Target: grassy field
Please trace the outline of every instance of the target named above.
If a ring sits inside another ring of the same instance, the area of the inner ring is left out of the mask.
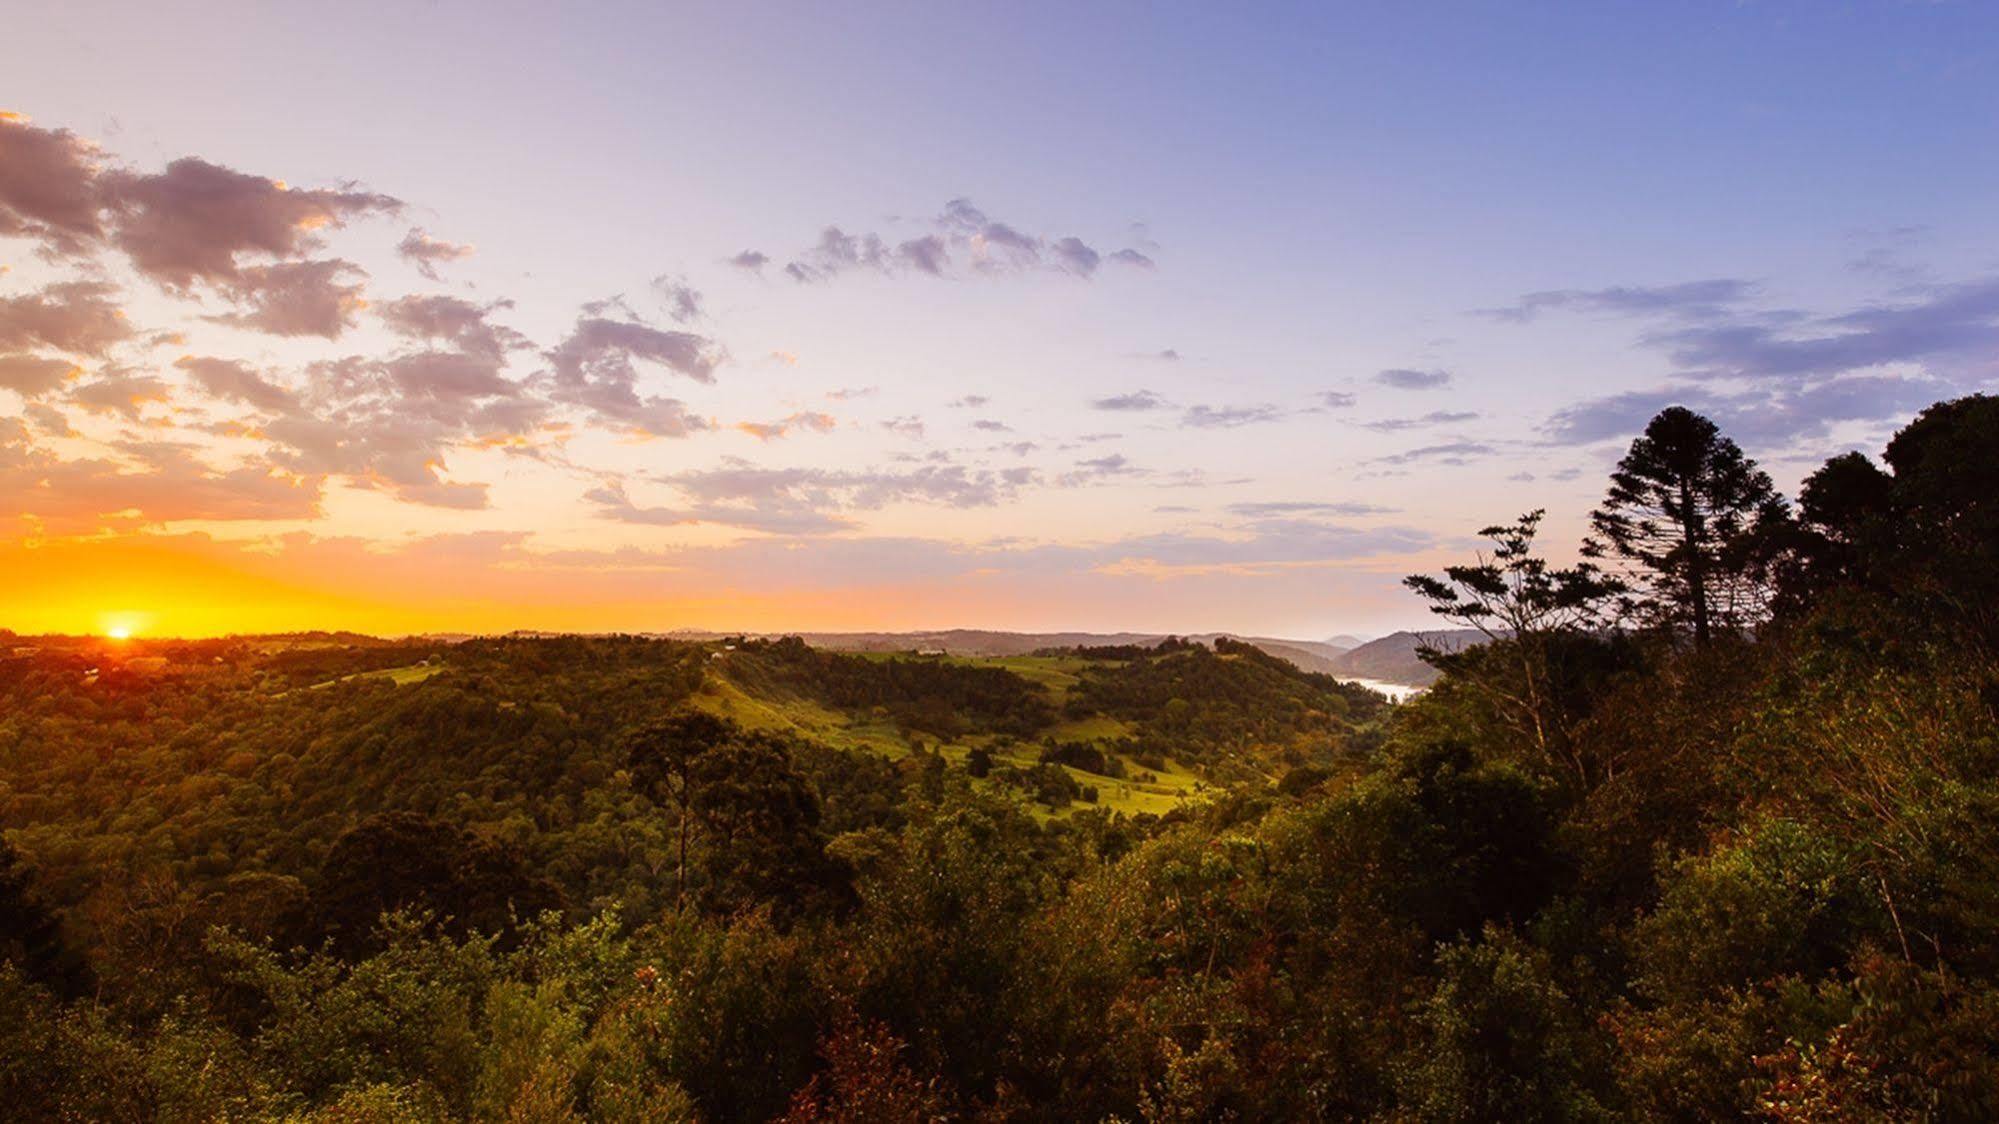
[[[358,673],[311,685],[308,689],[318,690],[340,682],[375,678],[389,680],[399,686],[420,682],[445,670],[444,664],[421,663]]]
[[[916,752],[910,738],[893,723],[842,712],[805,699],[772,699],[753,696],[728,678],[726,667],[718,660],[691,701],[695,706],[746,727],[804,737],[835,748],[880,754],[897,761]],[[1117,779],[1063,767],[1080,784],[1098,789],[1098,803],[1075,802],[1066,810],[1051,813],[1037,805],[1038,814],[1061,815],[1098,806],[1118,812],[1163,814],[1199,797],[1201,780],[1178,766],[1155,771],[1153,780]],[[856,653],[868,659],[943,659],[960,665],[1001,667],[1042,686],[1059,707],[1090,661],[1069,657],[1020,656],[991,658],[916,656],[906,653]],[[1030,769],[1039,763],[1039,738],[1005,747],[990,734],[976,734],[942,744],[923,738],[951,763],[963,766],[973,746],[985,746],[997,764]],[[1040,734],[1063,741],[1111,742],[1135,733],[1123,721],[1099,715],[1057,723]],[[1126,767],[1133,776],[1148,770],[1127,760]]]
[[[907,756],[913,749],[893,724],[870,722],[804,699],[771,700],[755,697],[742,690],[721,671],[713,669],[690,701],[695,707],[730,720],[747,729],[770,731],[801,736],[835,748],[880,753],[896,759]]]
[[[1059,705],[1066,700],[1068,691],[1080,680],[1080,671],[1094,662],[1071,656],[1015,656],[997,657],[919,656],[912,653],[870,652],[854,654],[876,661],[895,659],[926,660],[951,663],[964,666],[999,667],[1045,688],[1054,702]]]

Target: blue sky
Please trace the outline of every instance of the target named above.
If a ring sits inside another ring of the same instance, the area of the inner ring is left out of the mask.
[[[1990,385],[1999,368],[1999,8],[1971,3],[810,6],[806,5],[42,5],[15,17],[0,50],[15,147],[0,149],[4,309],[75,298],[79,279],[101,284],[132,330],[114,342],[63,341],[0,325],[0,365],[70,374],[0,376],[1,470],[16,497],[0,513],[0,564],[16,571],[0,623],[81,628],[114,611],[182,632],[279,624],[403,628],[931,627],[1223,629],[1303,636],[1422,623],[1396,579],[1462,554],[1475,527],[1544,505],[1555,550],[1569,548],[1624,442],[1656,408],[1680,400],[1711,412],[1787,486],[1831,452],[1874,448],[1921,404]],[[106,201],[89,244],[58,247],[33,222],[26,143],[53,138],[91,154]],[[349,308],[327,322],[276,318],[274,267],[338,261]],[[183,156],[286,186],[229,214],[191,211],[168,166]],[[487,351],[392,317],[437,296],[512,334]],[[187,254],[212,237],[219,270],[191,273],[131,248],[165,232]],[[311,226],[277,249],[241,240],[254,211]],[[274,389],[251,396],[193,360],[225,360]],[[466,252],[428,260],[397,252],[414,229]],[[237,619],[229,584],[272,591]],[[394,582],[358,582],[354,557]]]

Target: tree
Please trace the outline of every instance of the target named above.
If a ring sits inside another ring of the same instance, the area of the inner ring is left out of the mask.
[[[64,939],[60,918],[44,904],[34,887],[35,876],[29,864],[4,838],[0,838],[0,963],[17,962],[24,975],[67,995],[81,994],[91,983],[88,967]]]
[[[1999,495],[1987,479],[1999,457],[1999,397],[1976,395],[1933,405],[1895,435],[1884,453],[1885,470],[1857,451],[1834,457],[1806,479],[1800,493],[1796,548],[1784,582],[1788,609],[1806,608],[1829,590],[1846,587],[1888,597],[1906,608],[1905,621],[1966,627],[1989,642],[1999,637]]]
[[[1794,563],[1788,582],[1793,600],[1804,600],[1832,586],[1868,582],[1883,532],[1888,530],[1894,480],[1860,452],[1851,452],[1832,458],[1803,482],[1799,496],[1799,532]]]
[[[690,806],[705,836],[706,905],[723,910],[768,903],[780,920],[825,905],[840,910],[852,904],[852,871],[826,854],[818,794],[795,767],[786,743],[771,735],[737,730],[730,740],[698,758],[690,771]]]
[[[787,741],[769,734],[745,730],[731,721],[687,708],[641,727],[627,738],[628,757],[635,779],[655,801],[677,807],[678,864],[675,901],[685,901],[691,834],[698,830],[703,840],[704,905],[720,908],[770,901],[784,912],[830,902],[843,907],[851,897],[851,872],[825,855],[819,795],[796,767]]]
[[[1534,554],[1533,543],[1545,511],[1536,509],[1508,525],[1488,526],[1479,532],[1493,544],[1491,554],[1480,553],[1475,564],[1446,567],[1444,580],[1426,575],[1409,575],[1403,584],[1430,602],[1432,612],[1481,631],[1489,640],[1487,658],[1463,659],[1431,649],[1421,651],[1425,659],[1445,670],[1459,672],[1517,728],[1521,730],[1543,757],[1563,757],[1567,746],[1567,720],[1557,700],[1555,664],[1567,638],[1587,636],[1605,623],[1604,610],[1609,600],[1624,592],[1624,585],[1588,561],[1560,569]],[[1569,767],[1583,780],[1582,763],[1570,758]]]
[[[684,709],[646,723],[626,736],[626,753],[629,766],[642,791],[657,802],[672,804],[677,810],[677,861],[675,896],[677,906],[684,900],[694,789],[691,775],[700,756],[731,739],[737,727],[722,718],[690,708]]]
[[[1893,473],[1894,543],[1903,557],[1896,577],[1907,579],[1935,604],[1967,620],[1989,644],[1999,637],[1999,490],[1992,486],[1993,465],[1999,464],[1999,396],[1974,395],[1932,405],[1893,437],[1883,456]]]
[[[461,829],[412,811],[374,814],[335,840],[324,861],[315,905],[320,927],[345,954],[372,952],[378,948],[376,926],[383,913],[404,908],[426,911],[444,931],[460,935],[475,931],[497,936],[513,934],[519,922],[531,921],[543,911],[563,908],[563,894],[553,883],[529,870],[526,858],[514,847],[483,840]]]
[[[1663,625],[1691,625],[1697,647],[1707,647],[1716,625],[1732,629],[1755,623],[1768,600],[1761,575],[1766,557],[1763,547],[1788,520],[1787,507],[1767,476],[1709,419],[1678,405],[1656,415],[1620,462],[1603,503],[1590,517],[1595,535],[1584,548],[1591,557],[1616,556],[1632,566],[1650,592],[1639,605]]]

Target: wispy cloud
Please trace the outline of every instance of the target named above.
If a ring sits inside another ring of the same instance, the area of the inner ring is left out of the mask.
[[[1435,369],[1428,370],[1404,368],[1380,370],[1373,379],[1376,383],[1393,388],[1407,390],[1424,390],[1440,388],[1451,384],[1453,377],[1449,372]]]

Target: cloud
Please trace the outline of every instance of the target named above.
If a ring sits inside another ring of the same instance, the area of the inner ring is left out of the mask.
[[[897,249],[897,259],[920,272],[935,276],[943,276],[950,263],[949,251],[943,239],[936,235],[928,235],[901,243]]]
[[[1900,363],[1952,363],[1994,372],[1993,354],[1999,350],[1999,276],[1965,283],[1925,287],[1917,300],[1891,305],[1880,304],[1787,326],[1760,320],[1739,320],[1700,324],[1647,336],[1644,343],[1664,350],[1677,366],[1700,377],[1795,380],[1829,376]]]
[[[403,205],[392,197],[363,191],[294,189],[262,176],[242,173],[192,156],[172,161],[163,172],[149,175],[114,169],[101,177],[118,217],[115,239],[141,273],[171,288],[185,290],[199,280],[231,285],[241,282],[240,254],[259,254],[282,260],[302,257],[321,245],[316,231],[341,226],[358,216],[398,213]]]
[[[117,247],[140,274],[173,292],[187,294],[200,282],[242,308],[214,319],[280,335],[336,336],[352,322],[361,287],[346,280],[364,274],[347,261],[304,261],[323,244],[319,232],[367,215],[398,213],[403,205],[391,197],[354,189],[301,190],[192,157],[176,159],[156,174],[103,165],[96,150],[67,132],[39,130],[16,118],[0,120],[0,232],[36,237],[60,254],[82,254],[108,243]]]
[[[470,258],[475,252],[475,248],[468,244],[461,244],[433,238],[423,229],[411,228],[396,248],[399,256],[411,263],[422,276],[433,281],[440,280],[438,265]]]
[[[30,401],[24,406],[23,414],[40,431],[45,435],[55,437],[75,437],[77,433],[70,424],[67,416],[59,409],[46,403]]]
[[[462,509],[482,508],[488,501],[484,483],[447,480],[442,474],[451,451],[462,446],[496,447],[532,453],[534,433],[550,423],[551,403],[503,374],[504,357],[481,345],[473,350],[421,349],[381,358],[355,356],[310,364],[292,403],[266,399],[280,408],[257,426],[272,444],[272,459],[295,473],[341,475],[356,487],[385,489],[406,502]],[[446,325],[438,329],[476,343],[487,338],[480,328],[479,309],[455,309],[447,305],[410,305],[402,311],[414,319],[402,324],[408,333],[422,334],[420,325]],[[460,313],[471,316],[460,328],[448,327]]]
[[[823,229],[816,244],[791,258],[784,266],[784,273],[799,282],[821,282],[856,270],[891,276],[912,275],[942,278],[956,276],[961,270],[989,275],[1045,270],[1092,278],[1106,261],[1125,266],[1152,269],[1153,259],[1134,249],[1121,249],[1107,256],[1077,236],[1050,237],[1024,233],[1019,226],[994,219],[966,198],[949,200],[924,233],[894,241],[874,232],[850,232],[837,224]],[[736,265],[759,272],[770,259],[764,254],[747,251],[730,260]]]
[[[1992,355],[1999,350],[1999,276],[1949,284],[1903,285],[1896,301],[1872,303],[1840,314],[1818,315],[1790,309],[1757,309],[1745,307],[1761,291],[1749,281],[1714,279],[1669,286],[1557,291],[1530,295],[1509,308],[1487,311],[1506,320],[1526,321],[1551,308],[1589,310],[1645,317],[1667,317],[1673,322],[1638,337],[1642,346],[1663,352],[1684,377],[1774,382],[1800,389],[1816,381],[1896,365],[1925,365],[1942,374],[1987,379],[1999,371]]]
[[[334,339],[353,324],[364,303],[361,296],[363,286],[348,279],[366,276],[355,264],[343,260],[332,259],[240,268],[226,288],[248,311],[219,314],[208,318],[217,322],[253,329],[280,336],[315,336]]]
[[[1548,311],[1600,312],[1621,315],[1658,315],[1706,319],[1755,297],[1759,287],[1751,281],[1729,278],[1714,278],[1661,286],[1622,286],[1590,290],[1578,289],[1544,291],[1527,294],[1510,306],[1479,310],[1479,314],[1495,319],[1519,323],[1529,322]]]
[[[1101,457],[1087,459],[1076,462],[1075,467],[1057,478],[1057,483],[1065,487],[1071,487],[1099,483],[1116,478],[1146,475],[1146,471],[1131,464],[1123,454],[1109,454]]]
[[[1054,258],[1066,271],[1085,277],[1093,276],[1101,262],[1101,255],[1076,237],[1065,237],[1055,242],[1051,247]]]
[[[1347,409],[1353,407],[1357,402],[1357,397],[1352,393],[1333,391],[1324,391],[1317,396],[1322,408],[1329,409]]]
[[[174,367],[188,373],[196,384],[209,395],[221,400],[239,402],[260,410],[275,412],[297,408],[297,400],[292,391],[271,382],[242,362],[211,357],[184,356],[175,362]]]
[[[963,396],[947,404],[951,408],[961,408],[974,409],[983,407],[989,403],[990,399],[984,395],[973,394]]]
[[[70,535],[188,521],[273,520],[313,518],[319,513],[321,482],[271,474],[269,467],[248,464],[220,471],[199,460],[187,446],[162,443],[128,444],[122,450],[136,467],[101,458],[62,459],[32,443],[20,423],[0,423],[0,518],[28,518],[45,534]]]
[[[736,425],[737,429],[765,441],[781,438],[800,431],[829,432],[837,426],[837,420],[832,415],[821,412],[798,412],[777,421],[769,423],[743,422]]]
[[[979,419],[972,423],[973,428],[983,431],[1000,433],[1012,432],[1012,427],[1000,421],[989,419]]]
[[[1166,399],[1150,390],[1139,391],[1092,400],[1090,404],[1093,409],[1106,411],[1123,412],[1152,411],[1167,408],[1171,405]]]
[[[1094,548],[1094,569],[1100,572],[1165,578],[1208,572],[1252,573],[1277,568],[1331,564],[1365,557],[1403,555],[1427,549],[1437,541],[1429,532],[1407,527],[1359,528],[1313,519],[1266,519],[1239,528],[1235,537],[1167,533],[1133,537]]]
[[[43,347],[75,355],[103,358],[117,345],[133,337],[133,329],[112,297],[118,292],[112,285],[95,281],[71,281],[52,284],[36,292],[16,297],[0,297],[0,349],[14,350]]]
[[[848,234],[835,225],[823,229],[818,243],[798,259],[787,263],[784,271],[795,280],[803,282],[825,280],[844,272],[862,268],[887,272],[893,260],[884,242],[878,235],[869,234],[858,236]]]
[[[1452,383],[1452,374],[1442,370],[1424,370],[1400,368],[1381,370],[1373,380],[1379,384],[1399,389],[1420,390],[1440,388]]]
[[[531,385],[506,377],[507,356],[529,343],[491,318],[505,301],[476,304],[450,296],[410,296],[380,306],[381,323],[415,350],[312,361],[293,379],[236,358],[188,355],[173,363],[174,383],[133,362],[99,363],[96,376],[74,382],[74,359],[107,360],[136,338],[149,347],[178,338],[166,332],[139,337],[118,307],[118,292],[95,275],[113,263],[96,258],[91,276],[0,299],[0,355],[10,356],[4,378],[19,390],[53,398],[28,413],[39,430],[59,436],[73,431],[56,406],[164,427],[264,440],[268,462],[250,466],[251,473],[317,481],[332,475],[418,503],[473,509],[487,504],[486,485],[447,478],[443,464],[455,448],[477,446],[532,453],[556,406],[574,405],[626,429],[676,433],[706,426],[672,400],[637,395],[635,363],[654,363],[706,382],[720,353],[701,338],[588,319],[550,355],[553,370]],[[343,259],[317,256],[326,232],[366,217],[397,214],[398,200],[357,188],[299,189],[193,157],[176,160],[155,174],[109,163],[84,142],[8,119],[0,122],[0,227],[66,255],[122,253],[131,268],[174,295],[227,302],[201,318],[281,336],[340,338],[363,310],[363,271]],[[467,250],[411,229],[397,249],[425,272]],[[195,480],[194,471],[176,461],[163,480]],[[216,407],[253,411],[262,417],[215,416]],[[200,403],[175,402],[176,389]]]
[[[1477,412],[1440,410],[1430,412],[1419,417],[1392,418],[1360,423],[1365,428],[1379,432],[1397,432],[1476,420],[1481,416]]]
[[[378,316],[392,332],[409,339],[427,341],[445,341],[470,354],[496,359],[509,351],[530,346],[526,338],[509,328],[492,323],[490,317],[494,312],[512,308],[512,302],[500,301],[478,304],[447,295],[413,295],[399,298],[378,307]]]
[[[476,482],[456,482],[432,479],[399,484],[397,488],[398,496],[405,501],[435,507],[460,510],[481,510],[490,506],[487,484]]]
[[[1305,516],[1324,517],[1350,517],[1393,513],[1396,509],[1358,502],[1293,501],[1252,501],[1231,503],[1225,509],[1229,514],[1252,519]]]
[[[1459,441],[1419,447],[1400,453],[1374,458],[1374,463],[1394,465],[1404,465],[1420,462],[1427,462],[1454,466],[1466,464],[1475,459],[1493,455],[1497,450],[1492,446],[1477,442]]]
[[[366,360],[317,365],[310,398],[267,419],[259,428],[273,444],[272,459],[281,466],[302,475],[343,475],[355,487],[385,489],[408,503],[464,509],[484,508],[488,500],[484,483],[447,481],[440,474],[451,448],[485,432],[517,431],[533,423],[535,411],[515,412],[512,386],[463,386],[445,369],[449,362],[467,358],[446,353],[422,353],[400,358],[401,367]]]
[[[360,272],[349,263],[303,261],[324,244],[319,233],[364,216],[398,214],[403,205],[392,197],[355,189],[294,189],[276,180],[236,171],[195,157],[180,157],[155,174],[103,164],[96,149],[65,131],[41,130],[12,115],[0,118],[0,233],[34,237],[58,255],[83,255],[108,243],[120,249],[139,274],[177,294],[189,294],[199,282],[247,309],[217,318],[282,335],[337,335],[351,320],[360,288],[337,280]]]
[[[921,417],[906,415],[889,419],[880,423],[881,427],[899,436],[912,439],[920,439],[925,436],[926,427]]]
[[[857,471],[810,468],[767,469],[731,458],[720,467],[657,476],[705,505],[738,503],[779,509],[830,509],[875,510],[898,502],[922,502],[957,508],[990,507],[1012,496],[1012,489],[1005,474],[972,470],[954,464],[930,464],[904,471],[879,470]]]
[[[1628,392],[1583,401],[1555,413],[1542,428],[1549,442],[1560,445],[1582,445],[1608,440],[1628,440],[1636,436],[1658,411],[1679,404],[1709,416],[1729,435],[1750,446],[1779,447],[1825,435],[1832,425],[1844,422],[1880,422],[1902,418],[1950,392],[1949,387],[1927,378],[1856,374],[1796,388],[1755,387],[1736,393],[1722,393],[1701,385]]]
[[[1286,416],[1283,410],[1271,405],[1260,405],[1217,407],[1196,405],[1189,408],[1182,416],[1181,425],[1195,428],[1234,428],[1246,425],[1280,421]]]
[[[855,526],[850,514],[907,502],[958,508],[988,507],[1011,499],[1032,476],[1017,469],[1000,472],[973,470],[955,464],[927,464],[905,471],[884,470],[852,471],[812,468],[764,468],[731,457],[715,468],[660,475],[650,478],[679,492],[682,502],[676,505],[640,506],[629,500],[622,484],[606,483],[585,496],[600,507],[599,515],[618,521],[651,525],[712,524],[783,535],[816,535],[845,530]]]
[[[478,354],[444,351],[421,351],[396,356],[382,362],[381,369],[405,399],[424,399],[436,402],[462,403],[479,399],[516,397],[522,389],[501,374],[498,362],[492,357]]]
[[[677,323],[686,324],[701,318],[703,295],[691,286],[686,279],[667,275],[662,275],[653,279],[652,287],[666,305],[668,315]]]
[[[35,238],[61,254],[74,254],[104,235],[98,197],[98,148],[66,129],[34,128],[23,115],[0,112],[0,236]]]
[[[60,253],[74,254],[103,237],[102,205],[97,186],[100,158],[97,147],[67,130],[47,130],[34,127],[21,115],[0,112],[0,235],[34,238]]]
[[[752,272],[759,273],[771,260],[770,256],[762,252],[753,250],[745,250],[738,253],[727,260],[730,265]]]
[[[785,536],[826,534],[851,528],[851,520],[810,510],[770,510],[747,507],[708,506],[691,509],[636,505],[627,496],[621,483],[608,483],[585,493],[584,499],[597,505],[600,517],[627,524],[647,526],[678,526],[704,523]]]
[[[24,399],[35,399],[52,393],[80,374],[80,368],[68,360],[21,354],[0,354],[0,389],[13,391]]]
[[[709,427],[705,420],[689,413],[681,401],[661,396],[643,396],[637,391],[638,373],[635,360],[652,364],[702,383],[709,383],[723,356],[711,340],[691,333],[663,330],[637,323],[585,316],[563,342],[546,354],[552,368],[553,401],[582,408],[605,424],[657,437],[679,437]]]
[[[116,414],[132,421],[138,421],[144,405],[166,403],[170,398],[170,389],[166,383],[153,376],[137,375],[127,371],[114,370],[105,372],[89,382],[78,385],[70,393],[69,400],[89,412]]]

